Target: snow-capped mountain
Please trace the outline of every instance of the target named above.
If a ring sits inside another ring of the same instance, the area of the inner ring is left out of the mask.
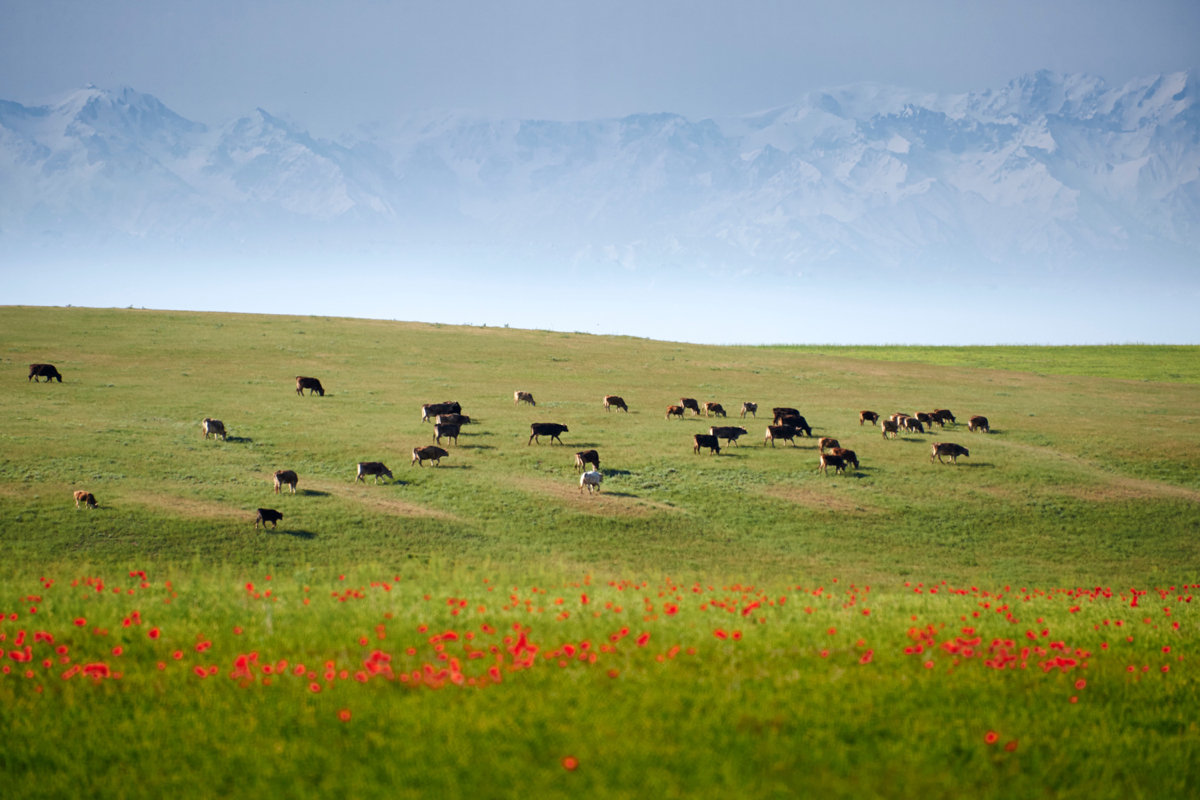
[[[1200,249],[1200,123],[1196,78],[1188,72],[1154,76],[1113,88],[1093,77],[1038,72],[991,91],[943,96],[866,83],[811,94],[790,105],[731,119],[690,120],[667,112],[591,121],[495,120],[436,114],[361,127],[335,142],[311,137],[303,128],[260,109],[218,128],[183,119],[153,97],[130,90],[82,89],[53,104],[34,108],[0,100],[0,249],[35,251],[62,246],[115,248],[142,243],[189,248],[263,246],[300,239],[328,249],[435,252],[445,242],[465,242],[550,265],[618,264],[626,268],[790,275],[854,269],[867,276],[943,276],[992,264],[1019,271],[1090,269],[1133,264],[1168,275],[1194,269]]]

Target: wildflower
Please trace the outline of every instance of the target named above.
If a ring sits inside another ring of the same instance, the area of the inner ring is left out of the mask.
[[[156,627],[149,630],[147,636],[152,639],[156,639],[160,638],[161,633],[159,628]]]
[[[1018,741],[1014,739],[1009,741],[1004,745],[1004,749],[1008,752],[1015,752],[1018,747]]]
[[[578,761],[575,757],[567,756],[562,759],[562,767],[568,771],[575,771],[578,766]]]
[[[998,740],[999,736],[995,731],[990,730],[985,733],[984,740],[986,744],[991,745],[995,744]]]
[[[338,713],[338,718],[344,723],[350,721],[351,717],[351,712],[347,709],[341,709]]]
[[[1081,690],[1086,687],[1086,679],[1080,679],[1075,682],[1075,687],[1077,690]]]

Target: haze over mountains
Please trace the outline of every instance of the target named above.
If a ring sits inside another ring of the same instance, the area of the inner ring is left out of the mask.
[[[83,88],[45,107],[0,102],[0,247],[28,264],[67,252],[229,254],[262,257],[303,252],[397,264],[452,265],[467,272],[522,267],[552,275],[603,268],[662,276],[761,277],[774,280],[956,281],[985,273],[989,280],[1098,279],[1137,272],[1138,281],[1194,280],[1200,251],[1200,109],[1196,106],[1197,80],[1190,72],[1151,76],[1113,87],[1096,78],[1038,71],[994,90],[943,96],[880,85],[856,85],[808,95],[789,105],[737,118],[692,120],[666,112],[575,122],[485,119],[452,112],[358,126],[336,141],[313,138],[298,124],[259,108],[232,122],[214,125],[182,118],[157,98],[129,89]]]

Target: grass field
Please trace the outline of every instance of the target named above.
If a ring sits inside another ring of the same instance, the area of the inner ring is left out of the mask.
[[[770,796],[1186,797],[1199,782],[1197,623],[1190,599],[1200,571],[1200,347],[1027,348],[710,347],[578,334],[322,318],[12,307],[0,309],[3,432],[0,437],[0,626],[3,777],[25,795],[143,796],[320,792],[414,796],[724,796],[745,790]],[[816,439],[764,448],[762,434],[774,405],[799,407],[815,431],[857,451],[862,467],[837,476],[817,473]],[[857,414],[938,408],[990,417],[991,435],[955,427],[887,442]],[[433,441],[420,404],[456,399],[473,419],[440,467],[408,466],[411,448]],[[682,396],[765,409],[751,421],[663,417]],[[695,455],[690,437],[715,423],[747,427],[741,446]],[[597,448],[605,481],[600,495],[580,494],[573,452]],[[567,423],[564,444],[527,445],[531,421]],[[354,483],[356,461],[386,461],[396,481]],[[971,448],[957,466],[929,463],[935,439]],[[273,495],[270,474],[288,467],[301,475],[297,495]],[[28,383],[30,362],[56,363],[64,383]],[[295,396],[295,375],[320,377],[326,397]],[[255,507],[283,511],[278,530],[254,530]],[[201,418],[223,419],[229,440],[203,440]],[[76,510],[72,490],[94,491],[100,508]],[[604,412],[601,397],[622,394],[631,412]],[[513,390],[532,391],[538,406],[513,405]]]

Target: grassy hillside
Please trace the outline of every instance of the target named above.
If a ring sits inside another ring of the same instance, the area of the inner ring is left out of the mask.
[[[1139,581],[1200,564],[1200,387],[1194,381],[1200,348],[1004,348],[955,348],[951,357],[928,349],[710,347],[578,334],[353,320],[122,310],[7,308],[0,310],[3,437],[0,441],[0,511],[6,520],[0,545],[9,565],[57,560],[98,564],[197,563],[281,566],[441,560],[547,569],[734,574],[763,577],[834,572],[867,580],[907,576],[1038,582]],[[692,454],[691,438],[714,420],[664,418],[665,407],[684,395],[720,402],[735,415],[743,399],[761,405],[741,445],[712,456]],[[819,436],[833,436],[858,452],[862,467],[844,476],[818,475],[816,440],[764,448],[763,430],[772,405],[798,406]],[[859,409],[917,411],[938,407],[991,418],[992,435],[970,434],[964,426],[888,441],[858,422]],[[440,468],[409,466],[411,447],[431,442],[432,426],[419,421],[421,403],[458,399],[473,420]],[[606,481],[601,496],[579,495],[573,452],[598,448]],[[352,480],[359,460],[384,460],[398,480],[377,487]],[[972,449],[956,468],[928,462],[932,440],[956,441]],[[527,445],[530,421],[565,422],[564,445]],[[29,384],[26,365],[37,360],[57,364],[65,383]],[[270,475],[283,467],[301,474],[297,496],[273,496]],[[253,513],[261,505],[286,514],[278,532],[254,532]],[[199,421],[208,415],[226,422],[229,441],[202,440]],[[320,377],[326,397],[295,396],[294,376]],[[94,491],[102,508],[77,512],[70,497],[76,487]],[[632,411],[605,413],[600,400],[606,392],[624,395]],[[517,388],[534,393],[537,408],[512,403]]]

